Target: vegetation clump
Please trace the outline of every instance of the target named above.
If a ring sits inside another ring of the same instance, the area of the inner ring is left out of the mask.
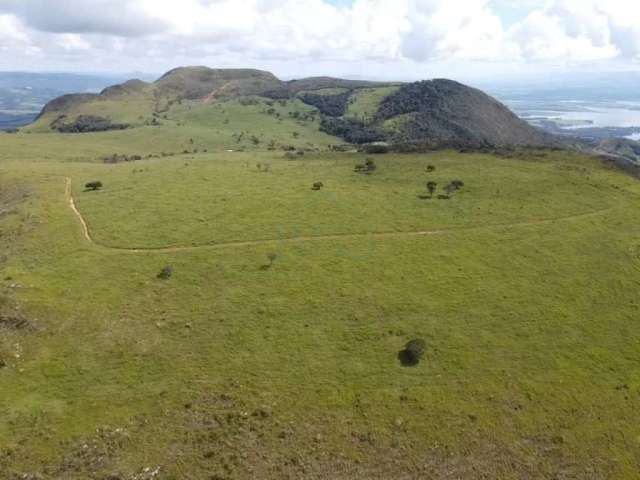
[[[437,182],[433,181],[429,181],[428,183],[427,181],[426,187],[428,191],[429,195],[429,198],[433,198],[433,196],[437,188]]]
[[[360,150],[368,154],[384,154],[389,153],[390,147],[387,143],[381,142],[374,142],[374,143],[363,145]]]
[[[377,165],[376,165],[374,160],[370,158],[366,158],[365,164],[357,164],[353,170],[357,173],[362,173],[369,174],[377,170]]]
[[[385,139],[384,133],[374,127],[367,126],[363,122],[352,119],[326,117],[321,120],[320,130],[331,135],[339,137],[352,144],[363,144],[381,141]]]
[[[157,278],[163,280],[167,280],[171,278],[173,274],[173,267],[171,266],[166,266],[158,273]]]
[[[66,121],[67,117],[66,115],[62,115],[52,122],[51,127],[56,130],[62,133],[77,133],[98,132],[114,130],[123,130],[129,128],[131,125],[120,123],[113,123],[110,119],[92,115],[79,115],[74,121],[68,122]]]
[[[445,192],[447,197],[448,198],[454,193],[459,190],[464,186],[464,182],[460,180],[454,180],[448,184],[445,188]]]
[[[333,95],[326,95],[310,93],[301,94],[300,98],[304,103],[316,107],[323,114],[332,117],[340,117],[345,114],[348,106],[349,99],[352,93],[350,90],[346,92]]]
[[[422,358],[425,352],[426,348],[426,342],[422,339],[413,339],[406,344],[403,350],[400,351],[398,355],[400,361],[403,366],[414,366],[418,364]]]
[[[266,256],[269,263],[261,266],[260,269],[265,271],[271,269],[278,256],[279,255],[275,252],[271,252],[266,255]]]
[[[317,181],[319,182],[315,182],[312,186],[312,190],[318,191],[322,189],[324,187],[323,182]]]
[[[142,160],[142,156],[138,155],[131,155],[131,156],[124,154],[119,154],[115,153],[111,155],[103,158],[103,162],[107,164],[115,164],[123,162],[127,162],[136,161]]]
[[[85,184],[85,188],[86,190],[95,191],[100,189],[104,186],[103,185],[101,181],[93,181]]]

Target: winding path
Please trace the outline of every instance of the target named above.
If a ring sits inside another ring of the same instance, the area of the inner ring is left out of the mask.
[[[76,205],[72,192],[72,179],[64,176],[66,183],[65,195],[70,208],[80,223],[85,240],[92,245],[101,249],[126,253],[166,253],[192,251],[203,249],[216,249],[234,247],[253,246],[278,243],[293,243],[347,239],[379,239],[428,236],[493,228],[501,228],[549,224],[559,221],[580,218],[586,218],[599,215],[612,209],[608,208],[591,212],[547,219],[518,222],[513,223],[465,227],[435,230],[427,230],[400,232],[380,232],[335,234],[312,236],[305,236],[271,239],[225,242],[186,246],[177,246],[138,248],[115,247],[101,244],[93,239],[88,224]]]

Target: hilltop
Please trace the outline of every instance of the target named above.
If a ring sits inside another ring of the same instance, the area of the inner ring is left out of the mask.
[[[554,143],[550,136],[522,121],[499,102],[482,92],[454,81],[442,79],[412,83],[384,83],[321,77],[284,81],[269,72],[251,69],[213,69],[201,66],[175,68],[151,83],[133,80],[107,88],[98,94],[72,94],[55,99],[46,105],[35,123],[29,129],[35,131],[85,132],[156,126],[167,120],[188,125],[194,118],[185,118],[185,107],[190,111],[197,110],[203,115],[209,115],[209,126],[219,125],[221,120],[210,116],[216,107],[227,102],[239,102],[244,106],[265,105],[264,111],[273,112],[273,102],[279,102],[282,113],[300,123],[312,119],[315,125],[307,125],[311,130],[324,132],[340,141],[357,144],[376,142],[434,147],[455,146],[546,146]],[[283,121],[276,115],[263,117],[256,128]]]

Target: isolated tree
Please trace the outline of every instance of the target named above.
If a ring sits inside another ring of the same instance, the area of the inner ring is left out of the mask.
[[[436,190],[437,186],[437,182],[433,181],[429,181],[428,183],[427,181],[426,187],[429,193],[430,197],[431,198],[432,198]]]
[[[428,165],[426,168],[427,172],[431,172],[435,171],[435,166],[433,165]]]
[[[277,253],[273,252],[272,252],[267,255],[267,259],[269,260],[269,267],[271,267],[277,258],[278,257]]]
[[[93,181],[86,184],[85,183],[85,188],[88,190],[95,191],[103,187],[103,186],[102,182],[98,181]]]
[[[312,187],[312,190],[320,190],[324,187],[323,182],[317,181],[319,182],[315,182]]]
[[[164,280],[168,280],[172,276],[173,272],[173,267],[171,266],[166,266],[158,273],[157,278]]]
[[[399,357],[401,362],[404,366],[414,366],[418,364],[423,356],[426,349],[426,342],[422,339],[413,339],[406,344],[404,349],[399,353]]]

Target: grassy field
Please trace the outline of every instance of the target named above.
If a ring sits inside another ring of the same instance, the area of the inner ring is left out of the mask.
[[[511,158],[441,152],[424,155],[376,155],[377,170],[371,176],[352,172],[366,157],[356,154],[309,153],[292,160],[270,151],[225,152],[226,134],[207,136],[218,107],[182,105],[175,118],[191,117],[189,129],[162,127],[89,135],[18,134],[0,136],[0,203],[1,290],[0,361],[0,478],[128,479],[289,478],[635,479],[640,468],[640,371],[638,286],[640,282],[640,185],[636,180],[567,151]],[[211,151],[107,166],[94,160],[105,153],[177,150],[190,138]],[[402,367],[396,355],[413,337],[426,339],[426,355],[417,367]],[[466,184],[448,200],[424,198],[428,179],[443,186],[457,178]],[[67,176],[72,182],[72,193],[95,243],[88,242],[64,192]],[[284,139],[295,121],[287,119],[264,136]],[[83,185],[93,179],[105,183],[101,192],[84,192]],[[171,246],[194,247],[175,251],[130,251]],[[170,280],[155,277],[168,264],[174,268]],[[322,191],[310,190],[314,181],[324,182]],[[20,317],[22,326],[5,320]]]
[[[26,160],[32,162],[52,161],[71,162],[98,162],[115,154],[133,156],[168,156],[181,155],[185,152],[193,152],[235,150],[266,151],[273,149],[293,148],[307,150],[326,149],[328,145],[343,143],[338,139],[318,131],[319,118],[313,109],[298,100],[290,100],[282,103],[263,100],[251,99],[248,105],[236,100],[207,104],[187,102],[173,104],[171,109],[153,118],[150,109],[140,108],[145,113],[144,122],[156,118],[158,125],[106,132],[78,134],[62,134],[45,131],[53,117],[48,117],[16,134],[0,133],[0,162]],[[136,121],[126,116],[126,110],[119,115],[106,115],[114,121]],[[113,102],[101,101],[97,106],[115,108]],[[91,104],[82,107],[81,111],[95,109],[96,105]],[[107,112],[92,111],[93,115]]]
[[[400,86],[391,86],[387,87],[383,87],[360,89],[355,92],[349,105],[345,116],[349,118],[353,118],[365,121],[370,121],[377,111],[383,99],[399,90]]]

